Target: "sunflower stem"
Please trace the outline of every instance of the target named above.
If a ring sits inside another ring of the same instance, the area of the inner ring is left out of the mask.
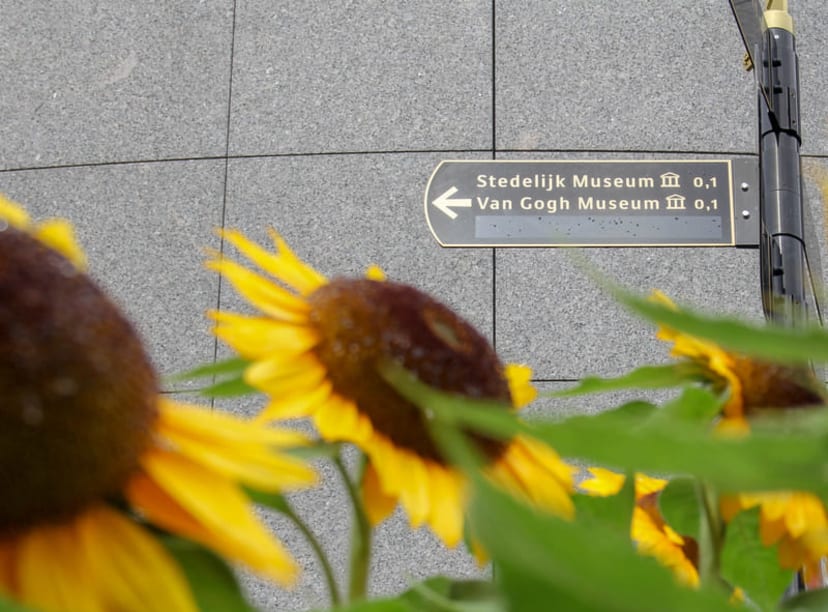
[[[372,540],[371,526],[362,504],[358,490],[364,476],[367,462],[364,454],[360,453],[355,479],[352,479],[343,463],[340,455],[335,456],[334,463],[343,478],[353,509],[350,558],[349,569],[350,569],[348,599],[349,604],[361,600],[366,597],[370,563]]]
[[[724,541],[724,525],[718,510],[718,496],[710,486],[697,481],[697,495],[702,504],[702,513],[699,534],[699,572],[700,582],[704,584],[721,586],[729,590],[720,573],[721,554]]]
[[[296,514],[290,506],[286,504],[287,508],[283,512],[288,519],[297,527],[309,543],[321,566],[323,571],[330,596],[331,606],[335,608],[341,604],[341,598],[338,586],[333,573],[332,567],[318,540],[314,534],[304,521]]]

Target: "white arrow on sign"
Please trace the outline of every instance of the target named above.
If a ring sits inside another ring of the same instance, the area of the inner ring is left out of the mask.
[[[472,200],[469,198],[452,198],[452,196],[459,190],[453,186],[436,198],[432,203],[452,220],[457,218],[458,214],[452,210],[452,207],[468,208],[472,207]]]

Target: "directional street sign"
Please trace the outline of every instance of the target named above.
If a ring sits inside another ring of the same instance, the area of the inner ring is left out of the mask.
[[[441,162],[430,177],[425,194],[425,212],[427,223],[437,241],[444,246],[754,246],[758,243],[758,169],[755,160],[696,160],[606,160],[504,161],[462,160]]]

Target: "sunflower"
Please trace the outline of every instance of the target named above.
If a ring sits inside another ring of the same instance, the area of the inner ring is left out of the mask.
[[[299,259],[274,231],[270,231],[276,251],[268,251],[231,229],[220,234],[268,276],[216,255],[207,265],[222,274],[259,313],[253,316],[226,312],[209,313],[216,323],[214,333],[250,362],[244,380],[270,397],[260,419],[272,421],[310,416],[322,439],[354,443],[369,459],[362,485],[362,495],[370,521],[377,525],[400,503],[414,528],[426,524],[450,547],[461,541],[466,493],[466,478],[445,460],[430,435],[423,411],[397,393],[383,378],[379,366],[390,361],[401,365],[432,387],[468,397],[494,399],[515,407],[534,398],[530,370],[522,366],[503,366],[484,337],[444,305],[410,286],[386,281],[379,268],[371,268],[365,278],[337,278],[330,281]],[[506,443],[477,435],[476,444],[488,460],[488,472],[495,481],[534,504],[564,517],[573,515],[571,469],[547,446],[519,436]]]
[[[777,546],[777,553],[780,567],[793,570],[804,569],[805,578],[821,574],[819,567],[822,559],[828,555],[828,514],[822,501],[815,495],[805,492],[791,492],[780,491],[774,492],[728,495],[722,496],[720,507],[723,519],[728,522],[741,511],[755,507],[760,507],[760,538],[764,546]]]
[[[684,334],[666,326],[660,326],[657,333],[659,339],[673,343],[671,356],[688,359],[698,366],[701,376],[713,385],[714,389],[727,392],[727,398],[723,408],[723,419],[719,428],[726,431],[743,432],[748,429],[747,418],[763,409],[789,409],[814,406],[825,403],[826,397],[824,387],[817,379],[812,370],[806,367],[778,364],[727,351],[712,342]],[[675,304],[661,292],[656,291],[651,298],[672,308],[676,308]]]
[[[810,368],[777,364],[726,351],[711,342],[693,337],[663,326],[658,331],[658,338],[675,343],[671,355],[690,359],[699,366],[704,376],[717,388],[728,392],[718,430],[743,434],[749,431],[748,418],[764,409],[790,409],[819,406],[826,402],[825,390]],[[822,558],[828,555],[828,519],[824,505],[819,498],[807,492],[782,491],[763,493],[744,493],[723,495],[720,504],[723,519],[728,522],[741,510],[759,506],[760,510],[760,537],[765,546],[778,545],[778,556],[781,567],[788,569],[805,569],[805,577],[819,573],[818,567]],[[652,298],[675,309],[674,303],[657,291]]]
[[[256,517],[241,485],[273,492],[312,485],[316,475],[303,463],[272,449],[302,443],[300,436],[160,398],[156,374],[131,324],[82,269],[84,258],[66,221],[32,222],[23,209],[0,195],[0,423],[0,595],[46,611],[163,610],[194,610],[196,604],[182,570],[155,534],[160,529],[197,542],[286,586],[295,580],[298,566]]]
[[[692,538],[678,534],[666,523],[660,512],[658,505],[658,497],[669,481],[637,473],[635,477],[635,494],[636,504],[634,508],[630,531],[631,537],[641,554],[653,557],[663,565],[671,569],[680,582],[688,586],[697,587],[699,583],[698,564],[698,549],[696,541]],[[626,476],[601,468],[592,467],[588,470],[593,477],[580,483],[579,488],[590,495],[601,496],[608,496],[617,494],[623,486]]]

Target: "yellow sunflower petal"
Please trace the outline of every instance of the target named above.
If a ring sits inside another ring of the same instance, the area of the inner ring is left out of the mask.
[[[424,460],[412,453],[405,451],[397,451],[397,459],[403,479],[400,489],[400,502],[405,509],[412,527],[418,527],[424,523],[429,514],[430,508],[428,472]]]
[[[7,198],[0,192],[0,220],[17,229],[28,232],[32,236],[48,247],[58,252],[71,262],[76,268],[82,271],[86,269],[86,258],[85,254],[75,239],[73,226],[67,221],[62,219],[51,219],[35,224],[31,221],[30,217],[23,207]]]
[[[14,560],[13,571],[16,575],[13,586],[7,584],[6,592],[28,605],[47,610],[97,611],[120,610],[143,610],[162,612],[169,610],[197,610],[184,574],[163,546],[148,532],[116,511],[104,506],[97,506],[89,509],[74,519],[63,524],[36,528],[15,539],[12,552],[6,547],[6,554]]]
[[[212,471],[180,455],[160,450],[152,450],[142,455],[141,464],[149,478],[134,478],[128,490],[130,500],[155,523],[197,540],[226,556],[246,564],[252,569],[288,586],[295,582],[299,570],[291,557],[255,516],[252,505],[235,484],[218,476]]]
[[[381,489],[388,496],[396,497],[405,510],[411,526],[416,528],[424,523],[429,513],[429,489],[428,476],[423,460],[412,452],[398,448],[384,436],[377,434],[364,444],[364,448],[377,474]]]
[[[304,393],[316,388],[326,380],[327,374],[325,369],[316,358],[309,354],[293,355],[291,359],[284,359],[291,354],[287,352],[278,356],[273,356],[251,364],[244,373],[245,381],[257,388],[275,397],[295,392]]]
[[[684,545],[684,538],[674,530],[668,525],[664,524],[662,528],[664,534],[667,540],[679,546]]]
[[[744,437],[750,433],[750,424],[740,415],[735,417],[722,418],[715,424],[714,429],[715,433],[721,437],[735,439]],[[741,412],[741,404],[732,404],[728,403],[725,407],[730,412]]]
[[[219,552],[231,549],[223,541],[221,533],[217,534],[208,526],[201,522],[184,508],[177,501],[146,474],[138,473],[127,484],[124,492],[126,497],[134,507],[148,517],[154,517],[160,526],[175,534],[208,546]]]
[[[87,265],[85,253],[76,241],[72,225],[68,221],[61,219],[51,219],[40,223],[34,228],[33,235],[39,240],[68,259],[79,270],[84,271]]]
[[[285,398],[297,395],[309,394],[317,390],[321,391],[331,386],[327,380],[325,369],[315,367],[298,371],[294,376],[284,376],[277,378],[258,378],[255,369],[249,375],[246,371],[243,377],[247,383],[271,397],[277,398],[281,397]]]
[[[292,395],[284,396],[274,396],[256,418],[257,422],[268,422],[306,417],[311,416],[322,403],[328,401],[332,393],[332,386],[328,381],[324,381],[316,387],[303,392],[292,391]]]
[[[526,365],[514,364],[506,364],[504,373],[508,383],[513,406],[518,409],[522,408],[532,402],[537,396],[537,390],[531,383],[532,369]]]
[[[482,545],[477,538],[473,537],[470,540],[470,544],[471,552],[475,560],[479,567],[482,567],[489,563],[490,559],[490,555],[489,554]]]
[[[311,441],[308,436],[298,431],[275,428],[264,428],[252,421],[242,419],[220,411],[209,411],[201,407],[160,398],[158,405],[159,409],[158,428],[165,433],[172,431],[174,434],[188,436],[218,444],[226,444],[236,442],[246,442],[275,447],[291,447],[308,445]]]
[[[84,551],[88,564],[88,577],[93,577],[106,602],[105,609],[118,610],[140,610],[166,612],[171,610],[182,611],[197,609],[184,574],[169,554],[158,541],[143,529],[114,511],[104,507],[89,511],[78,520],[79,546]]]
[[[402,451],[396,447],[387,438],[377,433],[364,444],[363,449],[368,456],[370,462],[375,468],[382,491],[387,495],[395,498],[400,502],[403,488],[407,485],[407,459],[405,455],[406,451]]]
[[[269,228],[268,233],[285,265],[285,273],[290,274],[292,281],[288,281],[300,290],[304,295],[308,294],[327,283],[325,276],[320,273],[297,257],[287,244],[274,229]]]
[[[373,430],[369,419],[361,414],[354,403],[333,393],[328,399],[318,407],[314,414],[314,422],[320,434],[324,439],[332,441],[345,440],[358,444],[363,445],[372,434]]]
[[[315,346],[318,341],[318,334],[309,327],[275,321],[269,318],[244,316],[232,313],[211,311],[208,315],[218,323],[213,332],[243,356],[249,359],[267,358],[274,352],[282,351],[300,354]]]
[[[805,550],[809,551],[809,561],[813,562],[828,556],[828,529],[824,528],[819,528],[807,531],[799,540]],[[808,563],[807,560],[803,565]]]
[[[226,259],[208,261],[207,267],[220,273],[230,281],[238,293],[245,298],[263,313],[276,319],[288,322],[301,323],[307,320],[308,304],[303,300],[299,298],[265,278],[238,264]]]
[[[593,477],[579,483],[578,488],[591,495],[598,496],[610,496],[619,493],[623,487],[625,480],[625,476],[604,468],[596,467],[589,467],[588,471]]]
[[[7,198],[0,192],[0,219],[6,221],[9,225],[18,229],[22,229],[27,228],[30,224],[30,217],[23,207],[11,200]]]
[[[383,270],[379,266],[375,265],[370,265],[366,271],[365,276],[367,278],[370,280],[379,281],[386,281],[386,276]]]
[[[452,469],[431,462],[426,465],[429,472],[431,503],[432,507],[430,515],[427,520],[429,525],[434,532],[448,547],[453,548],[461,541],[463,533],[464,511],[466,504],[466,481],[462,476]]]
[[[222,413],[206,411],[174,404],[163,407],[157,428],[159,434],[179,452],[227,477],[263,491],[285,491],[309,486],[318,482],[315,472],[301,460],[274,451],[274,446],[285,446],[285,441],[294,445],[307,444],[307,438],[300,433],[266,427],[252,422],[245,422]]]
[[[379,477],[372,463],[369,462],[364,475],[361,490],[361,495],[363,503],[368,519],[372,526],[376,526],[388,517],[394,510],[397,505],[397,498],[386,494],[383,489],[380,482]]]
[[[517,443],[522,451],[528,456],[528,460],[532,461],[561,483],[564,488],[570,492],[574,490],[574,477],[578,470],[574,467],[564,462],[555,450],[540,441],[530,437],[520,435],[515,438],[513,442]]]
[[[532,502],[543,509],[559,516],[570,518],[574,515],[574,505],[569,494],[568,486],[560,481],[553,472],[549,471],[544,465],[538,463],[526,450],[521,441],[514,440],[496,461],[496,465],[502,466],[504,469],[493,472],[499,484],[516,495]]]
[[[631,528],[631,536],[637,544],[640,551],[651,554],[666,544],[670,548],[672,548],[672,542],[664,537],[665,535],[660,526],[652,515],[636,505],[633,512],[633,518]]]
[[[78,612],[102,612],[104,608],[85,573],[82,550],[79,546],[77,531],[74,522],[63,525],[40,527],[19,538],[16,564],[17,582],[16,597],[25,604],[41,610],[74,610]]]
[[[683,539],[673,531],[665,532],[655,518],[637,505],[633,512],[631,535],[641,554],[653,557],[663,565],[671,569],[679,581],[690,586],[698,586],[698,572],[690,560],[686,556],[682,548]]]
[[[768,519],[763,514],[760,518],[760,537],[763,545],[768,546],[772,545],[777,542],[785,536],[787,532],[784,521],[781,517],[774,519]]]
[[[744,412],[743,402],[742,383],[735,371],[736,366],[735,357],[714,343],[685,334],[662,325],[656,334],[659,339],[674,343],[670,354],[675,357],[685,357],[699,364],[706,372],[711,383],[727,388],[729,393],[727,401],[723,407],[723,414],[730,419],[740,419]],[[659,302],[668,306],[673,309],[677,309],[674,303],[661,292],[656,291],[650,296],[652,301]]]
[[[642,473],[636,473],[635,480],[635,487],[636,497],[641,497],[662,491],[667,486],[668,481],[664,479],[652,477]]]
[[[247,238],[235,229],[220,231],[221,236],[236,247],[240,252],[259,267],[287,285],[295,289],[302,295],[306,295],[326,283],[326,279],[320,274],[299,260],[287,246],[278,236],[273,237],[278,250],[276,254],[267,251]]]
[[[762,508],[762,514],[765,519],[775,521],[783,519],[791,504],[791,494],[787,492],[773,492],[759,495]]]
[[[782,568],[787,569],[798,569],[802,566],[811,563],[817,559],[811,559],[807,550],[802,546],[801,542],[795,539],[786,537],[779,542],[777,550],[779,563]]]
[[[812,494],[796,492],[791,495],[785,514],[785,523],[787,531],[794,537],[798,537],[809,531],[814,531],[826,528],[827,524],[824,506],[819,498]]]

